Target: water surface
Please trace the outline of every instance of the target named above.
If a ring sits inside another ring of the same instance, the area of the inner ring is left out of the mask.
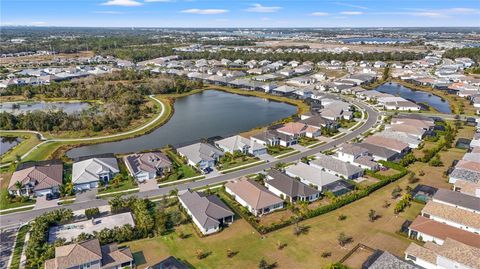
[[[21,138],[15,137],[1,136],[0,139],[0,155],[2,155],[8,151],[12,148],[19,144],[22,140]]]
[[[434,108],[438,111],[442,113],[446,113],[451,114],[451,110],[449,104],[449,102],[436,95],[431,94],[427,92],[413,90],[396,83],[386,83],[381,85],[374,89],[375,90],[381,92],[390,94],[404,98],[412,101],[416,103],[425,103]]]
[[[256,127],[268,125],[273,122],[292,115],[296,113],[296,107],[288,104],[270,101],[261,98],[238,95],[219,91],[210,90],[177,99],[174,105],[174,114],[167,123],[148,134],[138,137],[120,141],[86,146],[73,149],[67,152],[67,156],[72,158],[89,155],[105,153],[121,153],[134,152],[163,147],[167,145],[182,145],[202,139],[217,136],[225,137],[249,130]]]
[[[41,101],[43,102],[12,102],[0,103],[0,112],[6,112],[18,115],[18,114],[41,110],[42,111],[54,110],[52,111],[62,110],[69,114],[79,113],[84,110],[89,108],[90,104],[86,102],[47,102]]]

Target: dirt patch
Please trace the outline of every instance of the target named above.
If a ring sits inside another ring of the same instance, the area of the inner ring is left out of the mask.
[[[282,41],[274,41],[256,42],[257,46],[271,47],[294,46],[308,46],[315,49],[330,49],[342,47],[346,47],[354,51],[362,52],[375,51],[381,51],[390,52],[399,51],[420,52],[424,52],[427,50],[422,47],[402,46],[382,45],[362,45],[350,44],[332,43],[310,42],[300,42],[288,40]]]

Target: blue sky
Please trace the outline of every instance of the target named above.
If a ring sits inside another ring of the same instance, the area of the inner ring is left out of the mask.
[[[1,0],[0,23],[5,25],[67,26],[142,27],[378,27],[403,26],[407,27],[422,26],[480,26],[480,0],[348,0],[344,1],[316,0],[281,0],[259,1],[231,0],[86,0],[79,1],[69,0]]]

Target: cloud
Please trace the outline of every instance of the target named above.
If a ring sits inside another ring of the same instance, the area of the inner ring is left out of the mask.
[[[110,0],[106,2],[101,4],[101,5],[110,6],[139,6],[143,5],[143,3],[133,0]]]
[[[361,15],[366,13],[359,11],[343,11],[341,12],[340,13],[340,14],[347,15]]]
[[[92,13],[99,14],[124,14],[124,12],[116,11],[95,11]]]
[[[368,7],[356,5],[345,3],[337,2],[334,4],[341,6],[349,7],[354,8],[361,9],[365,10],[369,8],[366,8]]]
[[[41,21],[37,21],[29,23],[33,26],[46,26],[47,24],[47,22]]]
[[[143,1],[147,3],[154,2],[163,2],[161,3],[175,2],[175,0],[145,0]]]
[[[283,8],[282,7],[274,6],[269,7],[267,6],[263,6],[260,4],[253,4],[252,6],[244,10],[249,12],[266,13],[273,13],[278,11]]]
[[[449,18],[453,16],[464,15],[473,15],[480,14],[480,9],[466,8],[451,8],[447,9],[437,9],[433,10],[421,9],[407,9],[412,11],[404,12],[377,12],[371,14],[380,15],[402,15],[419,17],[434,18]]]
[[[223,14],[228,12],[230,10],[222,9],[185,9],[187,10],[182,10],[181,13],[198,14],[204,15],[208,15]]]
[[[329,14],[330,13],[322,12],[314,12],[310,14],[313,16],[328,16]]]

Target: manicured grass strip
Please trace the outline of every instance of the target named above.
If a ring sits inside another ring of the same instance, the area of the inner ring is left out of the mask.
[[[10,268],[13,269],[18,269],[20,266],[21,254],[22,256],[23,249],[25,245],[25,237],[27,233],[30,229],[30,225],[25,225],[20,228],[17,235],[13,252],[12,261]]]

